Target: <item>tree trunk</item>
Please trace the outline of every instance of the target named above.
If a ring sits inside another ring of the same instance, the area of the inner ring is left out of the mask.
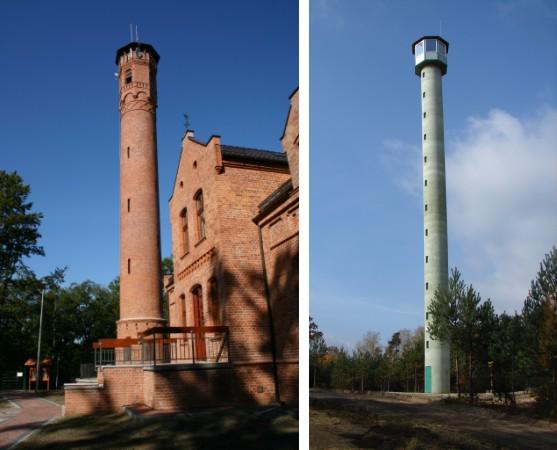
[[[514,356],[511,356],[511,389],[512,393],[511,397],[512,401],[512,406],[514,407],[516,404],[515,390],[514,379]]]
[[[456,380],[458,397],[460,398],[461,396],[460,374],[459,367],[459,360],[458,355],[455,356],[456,376]]]
[[[473,389],[472,372],[473,374],[472,365],[472,351],[470,348],[469,353],[469,387],[470,403],[473,403],[474,395]]]
[[[417,392],[417,368],[418,367],[414,366],[414,392]]]
[[[360,392],[363,393],[364,389],[364,376],[365,375],[361,374],[360,381]]]
[[[316,385],[316,378],[317,370],[317,366],[314,365],[313,378],[313,386],[315,389]]]

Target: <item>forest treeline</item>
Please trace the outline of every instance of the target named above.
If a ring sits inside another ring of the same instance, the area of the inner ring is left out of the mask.
[[[472,285],[467,285],[457,269],[452,269],[447,289],[437,292],[428,309],[430,338],[448,341],[451,346],[451,390],[475,400],[479,392],[490,392],[512,405],[516,403],[515,392],[527,390],[533,393],[541,410],[557,413],[557,250],[554,246],[544,258],[520,312],[496,314],[490,299],[484,301]],[[364,391],[369,390],[423,392],[424,366],[423,360],[425,341],[423,328],[396,331],[385,346],[381,346],[379,333],[369,331],[352,350],[327,345],[323,334],[314,320],[310,317],[310,386]]]
[[[117,277],[106,286],[88,280],[80,283],[65,284],[65,268],[54,268],[48,276],[38,277],[27,265],[28,258],[44,256],[44,249],[39,245],[42,214],[33,210],[33,205],[29,200],[30,188],[15,171],[10,173],[0,170],[0,370],[21,370],[27,358],[36,358],[42,293],[44,292],[43,320],[41,346],[41,359],[49,357],[52,361],[53,384],[57,381],[59,385],[80,376],[80,364],[94,362],[92,343],[101,338],[114,338],[116,334],[116,321],[119,317],[119,278]],[[172,271],[172,258],[165,258],[162,263],[163,271]]]

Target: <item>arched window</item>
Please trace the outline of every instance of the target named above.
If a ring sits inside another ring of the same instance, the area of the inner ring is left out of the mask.
[[[203,301],[202,298],[202,289],[200,285],[196,285],[192,290],[192,296],[193,318],[193,326],[199,327],[200,326],[204,326]]]
[[[180,214],[180,230],[182,249],[183,256],[189,252],[189,236],[188,227],[187,210],[185,207]]]
[[[209,293],[208,303],[209,315],[211,319],[211,326],[217,326],[221,325],[220,306],[218,295],[218,287],[216,278],[212,278],[209,280],[209,284],[208,295]]]
[[[187,311],[186,304],[186,298],[185,294],[181,294],[180,297],[180,305],[182,316],[182,321],[181,326],[187,326],[187,320],[186,309]]]
[[[132,73],[131,69],[127,69],[125,73],[125,84],[128,84],[132,82]]]
[[[205,323],[203,311],[202,290],[201,285],[196,285],[192,290],[193,327],[201,327],[205,326]],[[194,336],[195,360],[206,360],[206,345],[205,341],[206,337],[204,332],[200,331],[195,331]]]
[[[198,190],[194,197],[196,207],[197,221],[198,241],[206,237],[206,228],[204,210],[204,203],[202,190]]]

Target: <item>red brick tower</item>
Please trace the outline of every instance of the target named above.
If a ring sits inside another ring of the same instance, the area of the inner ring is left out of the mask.
[[[160,298],[161,290],[159,205],[156,130],[156,116],[157,98],[156,75],[159,55],[151,45],[135,42],[131,42],[117,51],[116,62],[119,68],[119,104],[121,131],[120,140],[120,319],[117,323],[117,338],[136,337],[137,333],[151,327],[164,324],[161,314]]]

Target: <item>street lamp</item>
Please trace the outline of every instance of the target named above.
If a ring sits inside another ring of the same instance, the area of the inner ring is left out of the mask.
[[[39,330],[38,341],[37,358],[36,373],[35,392],[38,392],[38,387],[40,379],[40,355],[41,349],[42,327],[43,316],[44,296],[44,288],[41,294],[41,304],[40,317]]]

